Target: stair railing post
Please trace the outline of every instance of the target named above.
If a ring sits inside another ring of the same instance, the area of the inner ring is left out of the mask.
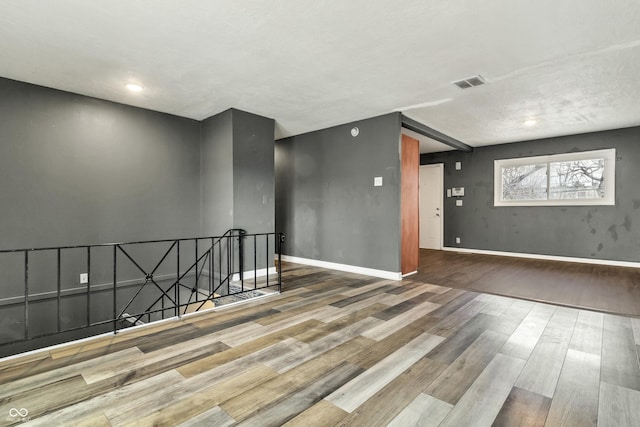
[[[113,245],[113,331],[115,335],[117,332],[117,298],[116,294],[117,288],[117,245]]]
[[[253,253],[254,273],[254,290],[257,289],[257,236],[255,233],[253,236]]]
[[[196,302],[198,302],[199,286],[199,282],[198,261],[198,240],[196,237],[195,242],[195,259],[194,259],[196,263],[195,274],[196,272],[195,279],[196,298]]]
[[[90,294],[91,278],[91,246],[87,246],[87,275],[86,298],[86,305],[87,327],[91,326],[91,298]]]
[[[57,332],[60,333],[61,329],[61,315],[60,311],[61,307],[61,249],[57,248],[56,252],[57,258],[57,266],[56,289],[56,303],[57,309],[56,307],[57,313]]]
[[[245,231],[243,230],[239,230],[238,243],[239,256],[238,260],[239,270],[239,275],[241,283],[241,292],[244,292],[244,280],[243,276],[244,272],[244,248],[243,244]]]
[[[283,291],[282,290],[282,244],[284,243],[285,239],[285,234],[281,232],[278,235],[278,284],[279,292]]]
[[[176,299],[175,297],[176,303],[176,315],[177,317],[181,317],[180,306],[180,282],[179,284],[180,276],[180,240],[177,240],[177,253],[176,251],[177,257],[177,281],[175,285]]]
[[[24,333],[25,339],[29,339],[29,329],[28,325],[29,321],[29,312],[28,308],[29,300],[29,258],[28,251],[25,250],[24,253]]]

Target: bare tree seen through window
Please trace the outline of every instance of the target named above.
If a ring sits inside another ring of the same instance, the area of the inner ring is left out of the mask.
[[[551,199],[595,199],[604,197],[604,159],[589,159],[584,160],[565,162],[550,163],[550,183],[549,195]]]
[[[581,160],[502,167],[502,200],[525,200],[570,199],[595,199],[604,197],[604,159],[589,159]]]
[[[503,192],[502,196],[502,200],[543,200],[547,199],[547,164],[534,164],[530,165],[512,166],[502,168],[502,188]]]
[[[495,206],[565,206],[616,205],[615,192],[615,173],[617,158],[615,148],[588,151],[581,151],[525,157],[498,159],[494,160],[494,190],[493,197]]]

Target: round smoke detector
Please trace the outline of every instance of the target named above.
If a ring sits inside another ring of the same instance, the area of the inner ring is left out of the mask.
[[[351,129],[351,133],[352,137],[355,137],[359,135],[359,129],[358,127],[354,127]]]

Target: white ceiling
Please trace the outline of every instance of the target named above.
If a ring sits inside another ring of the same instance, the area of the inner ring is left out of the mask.
[[[477,146],[640,125],[640,2],[636,0],[448,0],[322,0],[311,1],[289,0],[130,0],[3,0],[0,4],[0,76],[201,120],[233,107],[276,119],[276,137],[293,135],[399,110],[409,117],[472,146]],[[480,73],[488,84],[463,91],[450,82]],[[141,94],[126,92],[124,84],[137,81],[146,88]],[[525,127],[522,122],[531,116],[539,121],[534,127]]]
[[[418,133],[402,127],[401,133],[405,134],[419,141],[419,145],[420,153],[432,153],[436,152],[451,151],[455,149],[448,145],[446,145],[438,141]]]

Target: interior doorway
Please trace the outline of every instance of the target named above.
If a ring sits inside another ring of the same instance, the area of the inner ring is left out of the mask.
[[[420,248],[441,250],[443,246],[443,182],[444,164],[420,165],[419,178],[419,244]]]

